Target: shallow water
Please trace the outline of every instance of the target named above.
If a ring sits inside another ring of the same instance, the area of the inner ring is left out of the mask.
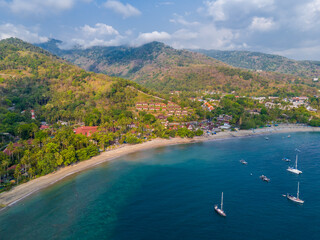
[[[68,178],[64,181],[31,196],[8,209],[0,213],[0,239],[131,239],[233,239],[320,239],[320,195],[319,191],[320,179],[320,133],[296,133],[287,138],[287,134],[271,134],[268,141],[261,136],[166,147],[135,153]],[[300,148],[298,167],[304,173],[298,176],[286,171],[288,164],[280,159],[286,157],[295,160],[295,148]],[[288,192],[296,195],[297,181],[300,181],[300,197],[305,200],[305,205],[298,205],[281,196]],[[220,203],[221,191],[224,191],[224,207],[227,217],[223,218],[214,213],[213,204]],[[258,178],[262,173],[271,179],[270,183],[263,182]],[[248,162],[247,166],[240,164],[242,158]]]

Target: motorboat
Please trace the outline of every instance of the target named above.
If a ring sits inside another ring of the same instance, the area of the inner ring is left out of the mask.
[[[290,162],[291,160],[287,158],[282,158],[282,160],[286,162]]]
[[[262,175],[261,174],[260,179],[266,182],[270,182],[270,179],[265,176],[266,175]]]
[[[247,165],[248,163],[243,159],[241,159],[240,162],[242,164]]]

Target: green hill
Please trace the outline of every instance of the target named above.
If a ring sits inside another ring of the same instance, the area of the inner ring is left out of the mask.
[[[121,46],[117,47],[94,47],[86,49],[79,49],[63,50],[59,49],[56,41],[52,40],[47,43],[37,45],[43,48],[47,49],[69,61],[87,70],[125,78],[139,83],[149,88],[160,92],[167,93],[171,91],[183,91],[194,92],[200,90],[214,90],[224,92],[229,92],[234,91],[238,94],[245,95],[279,95],[285,93],[302,94],[315,94],[317,84],[313,83],[311,79],[285,74],[266,72],[257,73],[256,71],[247,70],[233,67],[215,59],[202,54],[184,50],[177,50],[158,42],[154,42],[138,47]]]
[[[153,98],[152,93],[146,89],[133,82],[118,78],[86,71],[65,61],[38,47],[14,38],[4,40],[0,41],[0,132],[8,132],[15,134],[16,129],[20,122],[30,119],[30,109],[35,110],[37,120],[54,123],[60,120],[66,121],[74,123],[87,121],[89,116],[95,113],[99,112],[99,123],[112,114],[114,110],[126,111],[135,105],[135,101],[141,101],[145,99]],[[26,110],[25,115],[20,113]],[[96,125],[98,122],[90,123]],[[151,95],[144,94],[151,93]]]
[[[286,58],[282,56],[257,52],[241,51],[231,51],[209,50],[197,49],[199,50],[191,50],[197,52],[202,53],[208,56],[219,60],[235,67],[245,68],[247,69],[268,71],[296,75],[305,78],[314,78],[320,76],[320,61],[298,61]]]

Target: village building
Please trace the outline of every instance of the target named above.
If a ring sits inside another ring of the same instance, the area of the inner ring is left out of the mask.
[[[82,126],[84,127],[80,127],[73,130],[75,134],[80,134],[84,135],[88,137],[92,136],[98,129],[98,127],[96,126]]]

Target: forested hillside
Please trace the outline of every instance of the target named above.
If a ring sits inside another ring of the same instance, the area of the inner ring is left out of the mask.
[[[185,91],[194,92],[198,90],[217,90],[223,92],[228,92],[235,91],[239,94],[244,95],[278,95],[283,93],[306,94],[314,94],[318,91],[314,87],[318,85],[310,79],[302,78],[297,76],[266,72],[258,73],[254,71],[246,70],[232,67],[213,58],[197,53],[184,50],[177,50],[158,42],[154,42],[138,47],[130,47],[126,46],[114,47],[95,47],[87,49],[82,49],[62,50],[58,48],[59,41],[51,40],[50,42],[39,45],[68,60],[87,70],[104,73],[115,76],[118,76],[135,81],[147,87],[163,93],[168,93],[171,91]]]
[[[167,131],[154,116],[145,112],[140,114],[135,108],[136,101],[153,102],[163,102],[161,98],[154,96],[152,92],[131,81],[86,71],[63,60],[38,47],[14,38],[0,41],[0,138],[0,192],[6,190],[19,183],[27,181],[35,177],[47,174],[61,167],[88,159],[116,143],[138,143],[152,137],[169,137],[170,133],[174,137],[176,132]],[[194,133],[184,128],[181,133],[188,132],[191,137]]]
[[[255,70],[260,70],[267,71],[276,72],[295,75],[305,78],[311,78],[320,77],[320,61],[298,61],[290,59],[277,55],[261,53],[257,52],[241,51],[231,51],[209,50],[200,49],[196,50],[191,50],[193,51],[201,53],[214,58],[231,65],[237,67]]]
[[[143,92],[149,93],[151,92],[133,82],[105,75],[88,72],[65,61],[57,57],[42,49],[17,39],[0,40],[0,132],[8,132],[14,135],[17,134],[18,129],[22,122],[27,122],[30,117],[30,111],[34,110],[38,121],[46,121],[53,124],[59,120],[75,122],[86,122],[91,125],[96,125],[103,121],[107,121],[108,116],[112,116],[115,110],[126,112],[128,108],[134,105],[137,100],[141,100]]]

